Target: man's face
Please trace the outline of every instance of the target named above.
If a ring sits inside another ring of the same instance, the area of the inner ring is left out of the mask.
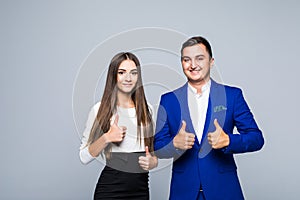
[[[214,62],[214,58],[210,58],[209,54],[206,49],[206,47],[202,44],[195,44],[197,45],[190,46],[183,49],[182,56],[182,65],[183,71],[186,76],[191,84],[203,84],[207,82],[210,78],[210,69]]]

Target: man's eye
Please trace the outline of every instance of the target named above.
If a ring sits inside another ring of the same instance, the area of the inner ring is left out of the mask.
[[[186,58],[182,60],[185,62],[189,62],[191,60]]]

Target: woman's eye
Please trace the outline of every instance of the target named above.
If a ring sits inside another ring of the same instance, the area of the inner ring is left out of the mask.
[[[119,75],[123,75],[125,73],[121,71],[118,72]]]
[[[137,75],[139,73],[135,72],[130,73],[133,75]]]

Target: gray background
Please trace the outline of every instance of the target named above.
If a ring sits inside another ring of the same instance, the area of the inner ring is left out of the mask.
[[[278,1],[261,1],[257,0],[247,1],[234,0],[220,1],[119,1],[115,0],[107,1],[1,1],[0,3],[0,67],[1,96],[0,101],[1,140],[0,145],[1,158],[0,171],[0,199],[91,199],[96,181],[103,165],[96,161],[85,166],[80,163],[78,153],[80,142],[80,133],[83,129],[89,108],[99,95],[100,89],[96,89],[95,98],[84,101],[82,107],[73,113],[74,87],[81,66],[96,46],[108,38],[121,32],[142,27],[157,27],[178,31],[188,36],[203,35],[211,42],[220,76],[224,83],[241,87],[258,123],[264,134],[266,143],[262,151],[255,153],[244,154],[236,156],[241,183],[246,199],[299,199],[299,184],[295,181],[300,179],[297,145],[300,138],[298,129],[299,111],[299,96],[296,82],[299,74],[298,53],[300,29],[299,0]],[[154,200],[167,199],[170,168],[168,165],[151,173],[151,195]],[[170,67],[181,75],[180,63],[176,56],[151,50],[135,51],[143,63],[161,63]],[[163,70],[145,74],[146,77],[157,76],[163,78],[168,77]],[[179,86],[183,83],[183,79],[174,78],[172,87]],[[151,100],[154,105],[160,95],[155,93]],[[104,63],[109,63],[110,57],[99,57]],[[182,41],[174,41],[179,49]],[[151,89],[146,88],[148,97]]]

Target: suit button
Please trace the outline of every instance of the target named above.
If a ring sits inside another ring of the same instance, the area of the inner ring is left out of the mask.
[[[200,147],[199,153],[202,153],[203,149],[201,148]]]

